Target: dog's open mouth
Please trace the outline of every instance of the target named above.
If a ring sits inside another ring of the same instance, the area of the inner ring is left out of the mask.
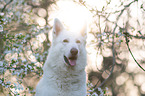
[[[76,61],[77,57],[75,56],[71,56],[67,58],[64,54],[64,59],[65,63],[69,66],[75,66],[76,65]]]

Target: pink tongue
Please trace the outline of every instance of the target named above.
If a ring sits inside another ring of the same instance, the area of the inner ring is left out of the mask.
[[[69,60],[69,62],[71,66],[75,66],[76,64],[76,60]]]

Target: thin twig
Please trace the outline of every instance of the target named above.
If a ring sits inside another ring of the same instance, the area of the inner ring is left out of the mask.
[[[135,58],[130,48],[128,43],[129,41],[128,40],[128,36],[125,35],[126,44],[129,51],[134,60],[139,67],[144,71],[145,71],[145,70],[138,62]]]
[[[2,9],[1,12],[5,12],[4,11],[6,8],[13,0],[11,0],[7,3],[6,4]]]
[[[145,39],[145,36],[136,36],[129,34],[129,36],[139,39]]]

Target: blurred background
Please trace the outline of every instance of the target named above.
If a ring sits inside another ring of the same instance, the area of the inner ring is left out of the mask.
[[[87,76],[88,96],[145,96],[145,40],[145,0],[0,0],[0,96],[33,96],[35,93],[35,88],[43,73],[42,67],[45,62],[46,57],[49,51],[48,50],[51,45],[51,35],[53,22],[54,18],[58,18],[64,25],[66,29],[73,31],[78,32],[79,29],[83,27],[84,23],[87,23],[87,43],[86,48],[87,50],[88,64],[86,68]]]

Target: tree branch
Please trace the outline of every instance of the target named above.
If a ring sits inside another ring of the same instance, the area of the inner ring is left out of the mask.
[[[111,72],[108,77],[108,78],[107,78],[98,86],[100,87],[106,82],[111,75],[113,72],[115,64],[116,59],[115,58],[115,54],[114,41],[115,31],[117,27],[117,23],[120,17],[123,13],[126,8],[130,6],[133,2],[134,2],[136,1],[132,1],[132,2],[125,6],[125,8],[121,10],[120,14],[118,15],[117,20],[115,24],[115,26],[113,32],[113,36],[112,40],[113,38],[112,43],[112,47],[113,61],[113,65],[111,71]],[[98,87],[97,86],[97,88],[98,88]]]

